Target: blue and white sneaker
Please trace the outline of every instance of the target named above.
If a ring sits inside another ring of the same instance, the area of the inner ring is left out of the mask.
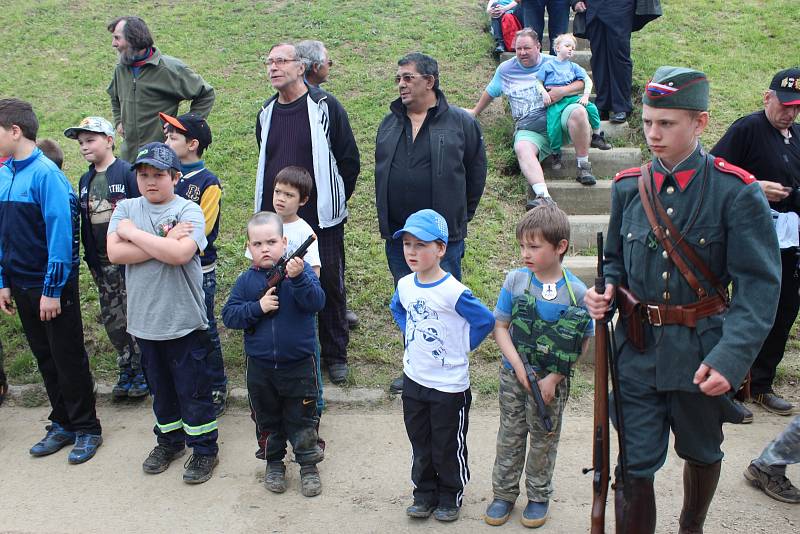
[[[140,398],[148,395],[149,389],[145,377],[143,373],[137,373],[130,382],[130,386],[127,392],[127,396],[131,398]]]
[[[54,453],[66,446],[75,442],[76,436],[75,432],[66,431],[60,424],[54,422],[46,427],[47,431],[46,435],[37,443],[29,451],[32,456],[39,457],[49,455]]]
[[[101,435],[95,435],[81,432],[77,434],[75,441],[75,445],[69,454],[68,461],[71,464],[78,464],[83,463],[93,458],[96,453],[98,448],[102,445],[103,439]]]

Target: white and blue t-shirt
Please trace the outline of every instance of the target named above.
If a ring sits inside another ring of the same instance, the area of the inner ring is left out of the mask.
[[[556,296],[551,300],[544,299],[542,293],[544,286],[528,268],[523,267],[508,273],[500,292],[494,312],[494,316],[498,321],[511,322],[512,318],[512,304],[514,298],[524,293],[526,289],[536,300],[536,311],[543,320],[555,323],[573,302],[566,281],[568,277],[574,296],[576,305],[585,309],[584,299],[587,289],[583,282],[568,270],[564,269],[564,276],[556,284]],[[584,338],[594,336],[594,322],[590,320],[584,333]],[[503,354],[502,363],[507,369],[512,369],[511,365]]]
[[[468,353],[476,348],[493,329],[495,320],[491,312],[462,284],[448,273],[436,282],[426,284],[418,282],[416,274],[412,273],[400,279],[390,304],[394,320],[405,334],[404,372],[409,378],[423,386],[448,393],[461,393],[470,387],[469,376]]]
[[[518,126],[521,122],[532,123],[541,117],[545,118],[543,127],[546,132],[546,108],[541,91],[541,83],[537,77],[537,72],[546,64],[552,61],[553,57],[548,55],[540,55],[539,63],[531,67],[525,67],[515,57],[503,62],[498,66],[492,79],[486,88],[486,92],[494,98],[505,95],[508,99],[511,110],[512,117]]]

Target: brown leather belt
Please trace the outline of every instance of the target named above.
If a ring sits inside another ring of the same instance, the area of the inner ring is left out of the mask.
[[[727,308],[726,302],[718,293],[691,304],[683,305],[652,304],[642,303],[642,313],[647,322],[653,326],[673,325],[677,324],[693,328],[696,327],[697,320],[725,312]]]

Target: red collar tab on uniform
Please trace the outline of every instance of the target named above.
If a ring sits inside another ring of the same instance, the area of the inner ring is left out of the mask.
[[[671,174],[682,192],[683,192],[696,173],[694,169],[687,169],[689,170],[678,171]],[[660,172],[656,171],[654,173],[654,180],[657,192],[660,192],[665,179],[666,175]]]

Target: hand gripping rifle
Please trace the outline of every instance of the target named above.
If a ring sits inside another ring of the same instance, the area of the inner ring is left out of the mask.
[[[262,296],[271,288],[279,286],[282,281],[286,278],[287,274],[286,267],[289,261],[297,257],[302,258],[316,239],[315,235],[311,234],[295,251],[291,256],[281,258],[267,273],[267,283]]]
[[[608,378],[610,373],[614,394],[614,410],[617,426],[617,434],[619,449],[619,468],[616,474],[615,489],[622,492],[627,471],[623,413],[621,406],[616,345],[611,318],[613,314],[609,312],[605,317],[597,322],[595,330],[595,372],[594,379],[595,385],[593,439],[593,467],[583,470],[584,474],[593,471],[593,502],[591,514],[591,534],[601,534],[605,532],[605,510],[610,476],[609,459],[609,447],[610,443]],[[598,259],[597,276],[595,280],[595,291],[601,295],[605,293],[605,279],[603,269],[603,234],[599,231],[597,235]],[[621,510],[615,510],[618,519],[617,532],[621,532],[624,525],[619,525],[620,519],[624,520],[624,515]]]
[[[522,359],[525,370],[531,389],[531,394],[535,402],[540,419],[545,429],[549,433],[551,433],[553,429],[553,423],[551,417],[546,411],[546,405],[543,399],[538,383],[538,377],[532,365],[527,360],[527,359],[524,355]]]

